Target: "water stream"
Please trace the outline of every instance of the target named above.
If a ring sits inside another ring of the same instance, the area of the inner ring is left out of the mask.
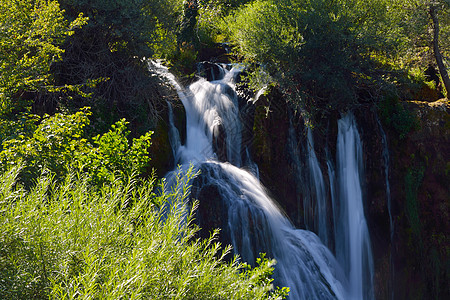
[[[276,285],[290,287],[290,299],[371,299],[373,294],[372,282],[373,270],[369,237],[365,221],[362,194],[360,185],[361,153],[359,137],[354,120],[350,114],[339,120],[339,128],[336,179],[336,190],[332,194],[338,195],[333,203],[339,201],[339,211],[334,212],[336,227],[336,258],[324,243],[328,240],[326,224],[326,197],[322,172],[314,152],[314,146],[311,133],[309,133],[308,166],[312,170],[310,179],[314,184],[316,218],[314,222],[320,238],[313,231],[296,229],[284,215],[269,196],[255,175],[240,167],[248,159],[241,160],[241,122],[239,118],[237,97],[234,91],[236,74],[241,70],[237,68],[223,69],[223,76],[213,81],[199,80],[185,89],[176,82],[174,77],[159,65],[152,63],[151,67],[169,80],[177,90],[186,111],[186,141],[180,141],[178,132],[175,128],[170,129],[173,150],[177,164],[185,166],[193,163],[197,169],[201,169],[201,181],[203,185],[214,186],[220,196],[216,201],[222,201],[226,210],[227,223],[222,229],[230,236],[234,251],[244,260],[252,264],[262,251],[277,261],[274,274]],[[169,119],[173,128],[173,119]]]
[[[305,223],[308,229],[310,228],[314,228],[321,240],[326,245],[328,245],[327,220],[328,220],[326,203],[327,193],[321,169],[315,153],[313,136],[312,133],[312,129],[308,126],[307,136],[308,162],[310,182],[310,191],[311,189],[310,197],[304,201],[305,211],[312,211],[314,215],[308,218],[308,214],[305,214]]]
[[[373,282],[373,274],[374,270],[370,239],[369,233],[364,214],[363,196],[361,185],[361,179],[363,166],[362,147],[354,116],[349,113],[338,121],[337,158],[338,202],[338,209],[336,233],[335,239],[336,247],[336,256],[341,265],[345,270],[349,283],[349,299],[374,299]]]

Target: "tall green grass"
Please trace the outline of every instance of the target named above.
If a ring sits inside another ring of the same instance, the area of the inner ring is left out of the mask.
[[[20,169],[13,169],[0,175],[0,299],[214,299],[282,299],[288,290],[274,289],[270,276],[275,262],[260,258],[260,265],[253,270],[234,259],[231,263],[222,259],[230,250],[229,246],[222,250],[219,244],[214,242],[217,231],[207,240],[199,240],[196,236],[197,228],[193,222],[193,214],[196,204],[191,210],[180,204],[185,201],[189,191],[188,178],[182,178],[173,190],[178,192],[166,193],[159,195],[154,194],[155,180],[137,181],[132,178],[111,182],[99,190],[89,187],[89,177],[68,176],[62,183],[57,184],[50,174],[42,174],[32,190],[26,191],[15,182]]]

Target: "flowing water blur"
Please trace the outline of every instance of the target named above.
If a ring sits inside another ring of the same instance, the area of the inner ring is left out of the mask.
[[[202,184],[214,185],[218,189],[221,199],[226,203],[228,220],[225,230],[229,232],[235,253],[240,255],[241,259],[253,264],[261,252],[277,260],[274,275],[276,285],[290,287],[290,299],[371,299],[373,294],[372,287],[373,266],[368,233],[365,221],[360,182],[361,147],[354,119],[349,114],[339,121],[339,129],[337,163],[337,181],[335,194],[338,195],[340,210],[335,212],[337,208],[333,207],[334,224],[340,224],[335,229],[336,248],[337,260],[325,244],[328,239],[326,224],[328,217],[326,213],[326,197],[324,180],[315,154],[312,133],[308,133],[308,166],[314,186],[315,201],[313,205],[318,213],[314,223],[320,237],[311,231],[296,229],[284,215],[269,196],[255,175],[242,168],[241,123],[238,110],[238,100],[234,89],[236,75],[240,72],[240,68],[222,69],[223,74],[215,81],[199,80],[185,89],[178,84],[173,76],[161,65],[151,62],[150,67],[166,78],[176,88],[186,111],[186,141],[182,142],[170,116],[170,134],[175,136],[170,138],[176,162],[184,168],[191,164],[202,171]],[[217,139],[222,141],[221,146],[226,148],[222,155],[227,162],[220,162],[214,143]],[[244,151],[248,155],[247,147]]]

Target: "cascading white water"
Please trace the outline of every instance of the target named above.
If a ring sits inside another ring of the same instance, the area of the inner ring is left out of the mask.
[[[215,157],[212,146],[213,132],[217,126],[223,126],[225,132],[226,150],[227,160],[237,166],[241,166],[241,124],[238,115],[238,108],[237,97],[234,88],[234,76],[240,71],[235,68],[227,72],[224,78],[213,82],[209,82],[204,79],[199,80],[190,86],[189,89],[192,96],[189,103],[183,103],[186,109],[187,127],[187,135],[185,152],[190,154],[184,158],[183,163],[190,161],[192,155],[203,158],[202,159]]]
[[[258,253],[266,253],[277,260],[274,275],[275,283],[280,286],[287,286],[291,289],[290,299],[345,299],[345,289],[340,280],[345,278],[342,270],[329,250],[314,233],[304,230],[295,229],[268,196],[256,177],[245,170],[240,169],[228,163],[210,162],[201,166],[203,180],[203,184],[216,186],[228,209],[228,228],[222,229],[230,232],[231,238],[235,253],[240,255],[244,261],[254,263]]]
[[[324,180],[321,169],[314,150],[314,142],[311,128],[308,126],[307,140],[308,158],[308,162],[311,192],[309,197],[304,200],[305,214],[305,223],[310,230],[315,230],[322,241],[326,245],[328,245],[328,235],[327,222],[328,218],[326,201],[327,197]],[[308,216],[307,212],[313,212],[313,216]]]
[[[169,142],[170,143],[174,160],[177,160],[179,156],[179,152],[181,145],[181,141],[178,129],[176,127],[174,124],[173,109],[171,103],[167,101],[167,102],[169,113]]]
[[[364,210],[361,183],[362,165],[362,148],[360,138],[353,115],[349,113],[342,118],[338,122],[337,159],[338,199],[339,212],[336,231],[336,257],[345,270],[349,281],[349,299],[374,299],[373,284],[373,260],[369,233],[364,214]]]
[[[335,250],[337,259],[345,272],[345,276],[348,280],[348,292],[345,299],[373,299],[373,261],[369,234],[364,214],[363,199],[361,180],[363,176],[362,159],[362,150],[360,138],[353,115],[348,114],[338,121],[338,135],[337,144],[336,167],[328,150],[325,151],[327,158],[327,170],[329,182],[332,211],[331,224],[327,224],[328,216],[318,212],[321,205],[326,208],[326,193],[321,169],[314,151],[314,145],[311,132],[309,128],[305,147],[307,154],[302,165],[297,144],[290,147],[295,150],[293,159],[298,175],[298,180],[302,180],[302,176],[306,176],[307,186],[300,189],[304,194],[303,196],[305,216],[305,225],[314,230],[320,235],[320,219],[311,219],[311,211],[315,217],[323,218],[322,228],[333,225],[333,229],[326,232],[333,232],[333,236],[328,236],[328,247]],[[295,135],[291,124],[289,134],[290,140],[296,143]],[[301,170],[301,165],[307,166],[307,170]]]
[[[339,212],[339,208],[337,203],[338,199],[337,193],[335,168],[330,154],[328,148],[326,152],[327,154],[327,164],[328,176],[329,180],[330,192],[332,210],[333,230],[333,237],[334,237],[333,241],[335,244],[335,240],[337,235],[338,220]]]
[[[295,229],[270,198],[255,176],[245,170],[237,168],[241,165],[240,151],[241,147],[240,132],[241,127],[237,109],[238,105],[233,88],[234,69],[226,71],[223,79],[211,82],[202,79],[191,85],[186,93],[176,82],[172,82],[177,89],[186,111],[187,126],[186,142],[173,152],[179,157],[177,162],[182,164],[193,163],[202,170],[202,183],[216,186],[227,206],[228,226],[221,229],[229,231],[235,253],[241,255],[243,260],[253,263],[259,252],[263,252],[277,260],[274,276],[277,285],[290,287],[290,299],[346,299],[346,280],[342,270],[332,254],[314,233],[304,230]],[[217,155],[213,152],[213,132],[218,120],[224,128],[226,135],[227,160],[231,163],[216,162]]]

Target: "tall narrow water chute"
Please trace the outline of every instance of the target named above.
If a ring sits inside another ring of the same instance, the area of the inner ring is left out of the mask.
[[[338,201],[337,191],[336,184],[336,176],[335,167],[331,157],[330,151],[327,148],[326,152],[327,158],[327,165],[329,184],[332,210],[333,230],[333,249],[335,249],[335,239],[337,235],[337,230],[338,224],[337,224],[339,216]]]
[[[169,124],[169,142],[171,146],[174,161],[178,161],[179,159],[179,153],[181,145],[181,141],[179,132],[175,125],[174,121],[173,110],[171,103],[167,101],[168,108]]]
[[[328,221],[326,201],[327,194],[321,169],[314,150],[314,142],[311,128],[308,126],[307,138],[308,160],[310,183],[310,195],[309,199],[305,199],[305,206],[311,206],[311,208],[307,207],[305,211],[313,212],[313,216],[307,217],[305,212],[305,224],[317,233],[319,237],[325,245],[328,245],[328,232],[327,219]]]
[[[392,213],[391,196],[389,178],[390,157],[387,139],[385,132],[378,118],[377,117],[377,121],[382,140],[383,150],[382,152],[385,177],[386,193],[386,199],[389,217],[390,227],[390,231],[391,243],[393,238],[394,232],[394,225]]]
[[[364,213],[363,195],[361,186],[362,166],[362,150],[360,138],[353,115],[348,113],[338,121],[337,159],[336,160],[337,165],[339,214],[336,231],[336,255],[338,260],[345,270],[349,281],[349,299],[374,299],[373,284],[373,260],[369,233]]]

